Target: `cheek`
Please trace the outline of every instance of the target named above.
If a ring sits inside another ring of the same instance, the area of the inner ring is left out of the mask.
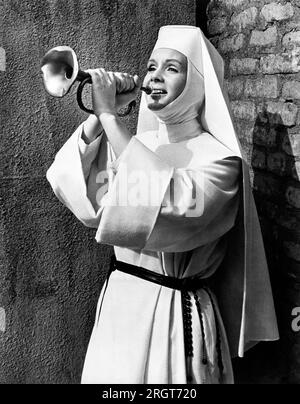
[[[176,98],[181,94],[185,87],[186,81],[186,79],[184,78],[180,80],[174,85],[174,97]]]

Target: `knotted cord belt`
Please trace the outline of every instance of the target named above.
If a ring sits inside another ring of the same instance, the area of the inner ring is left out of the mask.
[[[221,340],[220,331],[217,319],[216,308],[213,299],[205,281],[198,277],[178,278],[162,275],[141,267],[136,266],[116,260],[115,256],[112,255],[109,276],[112,271],[117,270],[163,286],[181,291],[182,306],[183,314],[184,338],[185,354],[188,367],[188,382],[192,381],[191,364],[191,360],[194,355],[193,348],[192,323],[192,298],[189,292],[193,294],[197,310],[199,317],[202,336],[202,365],[208,365],[208,359],[205,339],[204,315],[202,311],[200,301],[196,291],[199,289],[203,289],[207,292],[212,304],[214,314],[216,330],[216,347],[220,376],[223,372],[223,365],[221,347]]]

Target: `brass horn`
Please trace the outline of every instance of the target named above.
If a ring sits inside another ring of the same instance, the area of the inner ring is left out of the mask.
[[[73,49],[68,46],[59,46],[49,50],[42,59],[41,63],[41,67],[45,89],[51,96],[58,97],[64,97],[69,91],[75,81],[79,81],[80,83],[77,90],[77,101],[80,108],[86,112],[92,114],[95,112],[85,107],[82,101],[82,93],[84,86],[88,83],[92,84],[92,80],[90,74],[79,69],[77,57]],[[130,113],[132,108],[136,104],[133,100],[128,106],[127,110],[123,113],[118,113],[119,116],[124,116]],[[119,82],[117,77],[117,93],[122,83]],[[148,93],[152,91],[142,87],[141,89]]]

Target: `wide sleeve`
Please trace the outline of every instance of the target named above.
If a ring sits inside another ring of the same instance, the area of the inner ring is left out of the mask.
[[[121,155],[114,163],[115,177],[106,199],[96,236],[97,242],[135,249],[144,249],[152,251],[177,252],[189,250],[217,239],[227,232],[234,224],[238,208],[239,191],[240,158],[234,157],[216,160],[192,170],[186,169],[177,169],[169,165],[134,136]]]
[[[104,134],[102,134],[89,144],[85,144],[82,138],[83,128],[82,123],[58,152],[55,157],[54,161],[48,170],[46,176],[56,196],[66,207],[70,209],[79,220],[86,226],[97,228],[98,226],[102,211],[102,206],[101,202],[107,192],[109,181],[109,166],[110,162],[109,158],[108,143]]]

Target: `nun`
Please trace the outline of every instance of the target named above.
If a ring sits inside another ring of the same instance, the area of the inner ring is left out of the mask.
[[[96,242],[114,246],[114,252],[109,273],[99,297],[95,321],[86,356],[82,376],[82,383],[107,384],[234,384],[231,357],[243,356],[245,351],[260,341],[271,341],[279,338],[268,271],[258,217],[250,186],[249,169],[234,128],[228,99],[224,85],[224,64],[220,55],[197,26],[165,26],[159,29],[158,38],[147,64],[147,73],[143,82],[150,94],[142,94],[136,134],[132,135],[118,116],[117,109],[137,97],[140,86],[139,78],[123,75],[125,88],[134,82],[135,90],[117,97],[115,78],[103,69],[91,70],[94,114],[82,123],[59,151],[46,175],[56,196],[86,226],[94,228]]]

